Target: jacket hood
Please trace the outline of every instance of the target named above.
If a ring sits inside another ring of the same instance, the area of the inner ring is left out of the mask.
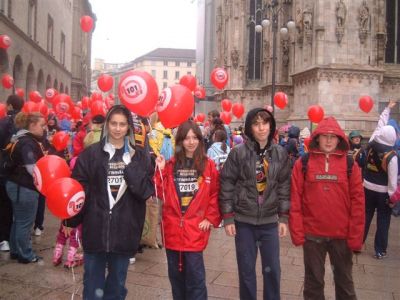
[[[396,133],[395,128],[390,125],[386,125],[382,127],[381,127],[376,134],[372,140],[380,144],[392,147],[395,145],[396,141]]]
[[[313,150],[319,149],[319,145],[317,139],[318,136],[322,134],[333,134],[339,137],[340,140],[337,146],[337,149],[348,151],[350,148],[348,140],[344,132],[341,128],[337,121],[334,117],[326,117],[318,124],[317,128],[313,131],[311,135],[310,150],[315,149]]]
[[[395,129],[396,133],[396,134],[400,134],[400,128],[397,122],[395,122],[397,121],[393,119],[389,119],[387,125],[389,125],[393,127]]]
[[[129,127],[127,135],[128,140],[130,145],[133,147],[135,146],[135,142],[134,129],[133,120],[131,112],[123,105],[115,105],[111,107],[111,108],[108,112],[105,119],[105,122],[102,129],[101,136],[100,140],[104,140],[102,139],[105,138],[108,140],[108,131],[107,127],[110,117],[115,110],[117,109],[121,109],[128,120],[128,127]]]
[[[245,128],[244,132],[245,134],[251,141],[256,142],[252,133],[251,126],[251,122],[258,112],[263,111],[267,112],[270,116],[270,121],[271,119],[270,126],[270,134],[269,132],[267,147],[271,145],[276,129],[276,122],[274,116],[267,110],[263,108],[255,108],[251,110],[250,110],[247,114],[245,122]]]
[[[288,137],[290,138],[294,138],[298,139],[300,135],[300,128],[296,126],[293,125],[289,128],[288,133]]]

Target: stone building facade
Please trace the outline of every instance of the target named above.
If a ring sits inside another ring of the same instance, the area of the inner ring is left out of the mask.
[[[242,102],[247,110],[257,106],[263,106],[271,103],[273,48],[274,44],[272,26],[264,26],[262,32],[255,31],[255,26],[267,17],[271,20],[273,8],[277,17],[275,91],[283,91],[289,95],[289,104],[282,110],[275,107],[275,114],[280,124],[289,123],[303,127],[309,125],[307,110],[310,105],[319,104],[325,109],[325,115],[335,116],[346,131],[358,129],[368,136],[375,127],[378,116],[390,98],[400,99],[400,46],[397,50],[397,40],[400,40],[399,15],[400,0],[331,0],[218,0],[214,2],[215,16],[215,32],[216,38],[213,61],[215,66],[222,66],[226,68],[230,76],[229,84],[222,93],[216,95],[218,99],[226,98]],[[358,100],[363,94],[373,97],[375,104],[371,112],[367,114],[358,108]],[[289,20],[295,21],[295,28],[284,35],[280,34],[280,28],[285,27]],[[399,119],[398,104],[393,111],[393,117]]]
[[[0,48],[0,74],[10,74],[14,79],[14,88],[22,88],[25,92],[25,98],[32,90],[38,90],[44,97],[45,89],[52,87],[61,92],[69,94],[76,100],[88,93],[90,81],[91,33],[84,33],[80,28],[80,17],[84,15],[90,15],[95,18],[88,0],[79,1],[75,0],[40,0],[18,1],[0,0],[0,34],[7,34],[11,39],[13,44],[6,50]],[[12,91],[0,87],[0,101],[4,101]]]

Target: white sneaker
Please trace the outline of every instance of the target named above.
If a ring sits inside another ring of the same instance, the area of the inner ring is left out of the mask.
[[[41,236],[42,232],[43,231],[38,228],[36,228],[33,233],[34,236]]]
[[[136,260],[135,257],[133,257],[129,259],[129,263],[131,264],[134,264]]]
[[[9,242],[7,241],[3,241],[1,242],[0,243],[0,251],[5,251],[3,252],[10,251]]]

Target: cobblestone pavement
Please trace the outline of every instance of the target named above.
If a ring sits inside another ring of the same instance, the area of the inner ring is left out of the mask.
[[[9,259],[9,254],[4,252],[0,253],[0,299],[81,299],[83,266],[69,270],[62,267],[53,267],[51,261],[56,235],[60,222],[47,213],[45,222],[46,228],[41,237],[32,237],[34,248],[38,254],[44,257],[44,261],[38,264],[23,265]],[[388,254],[387,258],[380,260],[373,259],[373,234],[375,230],[375,224],[371,224],[371,230],[363,253],[354,258],[354,280],[359,300],[400,300],[400,218],[392,218]],[[227,237],[221,228],[213,230],[209,244],[204,255],[205,259],[207,282],[209,299],[238,299],[238,278],[234,242],[232,238]],[[126,299],[172,299],[168,277],[165,253],[163,249],[145,249],[143,253],[137,255],[135,264],[130,265],[127,280],[128,295]],[[281,243],[281,262],[282,270],[281,291],[282,299],[302,299],[303,280],[304,276],[302,256],[302,249],[294,247],[290,242],[290,238],[284,238]],[[325,279],[326,283],[325,293],[327,299],[334,299],[334,288],[331,270],[327,259]],[[258,298],[262,300],[262,282],[260,265],[258,261],[257,277],[258,283]]]

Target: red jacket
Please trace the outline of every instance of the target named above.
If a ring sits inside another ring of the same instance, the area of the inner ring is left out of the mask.
[[[334,152],[328,155],[311,147],[306,172],[304,173],[301,159],[296,160],[292,174],[291,197],[291,206],[289,216],[289,225],[292,241],[296,246],[304,244],[306,235],[339,239],[346,239],[349,248],[354,251],[359,251],[362,247],[365,219],[365,201],[359,165],[354,162],[351,174],[349,179],[347,172],[347,165],[346,150]],[[338,132],[336,127],[332,130],[326,131],[316,130],[312,137],[313,141],[319,134],[327,132],[340,136],[342,142],[347,143],[343,131]]]
[[[210,233],[210,231],[204,232],[199,229],[199,223],[206,218],[209,221],[216,227],[220,224],[221,220],[218,204],[219,180],[217,171],[214,162],[208,158],[205,169],[202,175],[203,179],[199,186],[199,189],[192,200],[185,214],[181,213],[180,201],[176,191],[173,174],[175,159],[173,158],[167,162],[162,174],[162,182],[159,170],[157,170],[154,178],[156,185],[158,196],[164,201],[162,214],[165,248],[177,251],[203,251],[207,245]]]

